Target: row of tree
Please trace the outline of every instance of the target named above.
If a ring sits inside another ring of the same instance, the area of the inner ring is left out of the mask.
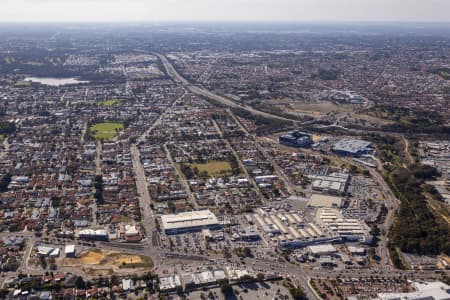
[[[246,110],[238,108],[231,108],[232,112],[237,116],[243,118],[253,121],[258,128],[256,130],[256,134],[259,135],[270,134],[268,133],[279,132],[289,130],[293,128],[293,122],[278,119],[268,118],[261,116],[253,114]]]
[[[97,203],[99,204],[103,203],[103,180],[101,175],[96,175],[94,181],[94,186],[95,190],[94,197],[95,198]]]
[[[421,171],[417,166],[413,169],[408,169],[400,166],[390,173],[390,184],[397,197],[401,200],[400,208],[391,234],[390,243],[398,247],[404,252],[425,255],[435,255],[443,253],[450,256],[450,230],[448,224],[442,220],[432,212],[423,193],[423,187],[424,183],[423,179],[414,175],[417,174],[422,175],[427,173],[427,171]]]
[[[3,175],[3,176],[0,180],[0,192],[6,192],[11,181],[12,175],[8,173],[8,174]]]
[[[0,134],[3,135],[7,135],[11,134],[15,132],[16,128],[15,124],[11,122],[0,122]]]

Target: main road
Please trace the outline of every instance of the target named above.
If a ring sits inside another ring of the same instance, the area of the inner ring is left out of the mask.
[[[383,172],[381,161],[377,160],[379,170],[374,169],[355,161],[347,158],[343,158],[343,160],[351,164],[356,165],[368,171],[373,179],[381,189],[382,192],[386,201],[386,204],[388,211],[383,224],[380,227],[381,232],[380,239],[378,247],[379,251],[379,255],[381,259],[381,266],[386,272],[392,267],[387,246],[389,233],[391,229],[394,222],[396,212],[398,211],[400,205],[400,201],[393,193],[391,189],[382,176],[379,172]]]
[[[144,169],[141,160],[139,151],[136,145],[131,145],[131,151],[132,161],[135,174],[138,197],[140,201],[141,211],[141,217],[144,229],[147,237],[151,240],[155,228],[154,223],[154,217],[150,206],[151,202],[150,194],[148,190]]]
[[[231,108],[237,108],[245,110],[255,115],[258,115],[267,118],[276,119],[284,121],[289,121],[295,123],[299,121],[293,119],[280,116],[261,111],[247,105],[242,105],[235,102],[227,98],[214,93],[208,90],[197,85],[192,84],[187,80],[179,74],[173,66],[164,55],[155,53],[162,62],[166,70],[167,75],[172,78],[172,80],[186,88],[186,89],[192,93],[211,99]]]
[[[161,253],[158,247],[154,243],[157,239],[157,234],[155,217],[151,208],[150,205],[152,201],[149,191],[144,168],[141,159],[140,152],[138,148],[139,143],[144,142],[153,129],[160,125],[166,113],[181,99],[187,94],[185,93],[175,100],[160,115],[138,139],[136,143],[131,145],[130,149],[135,176],[137,192],[138,192],[138,197],[141,209],[141,214],[142,224],[146,234],[149,253],[155,260],[155,265],[161,258]]]

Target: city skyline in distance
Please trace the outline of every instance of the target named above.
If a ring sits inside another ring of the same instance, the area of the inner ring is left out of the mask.
[[[0,22],[8,23],[36,22],[41,23],[64,22],[162,22],[173,21],[206,22],[325,22],[417,22],[446,23],[450,22],[450,2],[445,0],[410,0],[406,1],[394,0],[265,0],[230,0],[226,1],[208,0],[82,0],[3,0],[0,15]]]

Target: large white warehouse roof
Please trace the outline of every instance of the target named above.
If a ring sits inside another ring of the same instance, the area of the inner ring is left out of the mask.
[[[183,212],[183,213],[163,215],[161,218],[163,229],[167,231],[174,230],[180,230],[192,228],[205,228],[211,226],[216,226],[220,224],[216,216],[209,210],[200,210],[202,211]]]

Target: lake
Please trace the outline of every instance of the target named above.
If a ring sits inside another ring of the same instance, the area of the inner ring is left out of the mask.
[[[62,86],[67,85],[84,83],[88,83],[88,81],[80,81],[74,78],[55,78],[35,77],[28,77],[23,80],[25,81],[29,81],[35,83],[39,83],[44,85],[53,86]]]

